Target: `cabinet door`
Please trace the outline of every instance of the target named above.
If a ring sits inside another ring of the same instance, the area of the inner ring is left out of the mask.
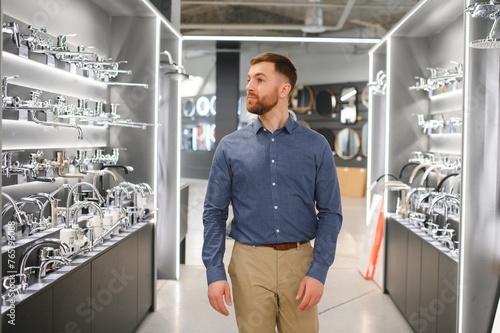
[[[439,306],[439,310],[437,321],[437,332],[442,333],[456,333],[457,307],[457,293],[458,263],[447,256],[441,253],[439,261],[439,292],[438,296]]]
[[[406,303],[406,310],[405,315],[407,320],[414,330],[418,332],[420,320],[419,312],[420,302],[420,293],[421,271],[422,249],[422,239],[409,230],[408,235],[408,251],[407,274]]]
[[[420,295],[420,312],[419,329],[416,331],[423,333],[437,333],[436,326],[437,315],[439,311],[438,292],[438,276],[439,254],[438,250],[424,241],[422,243],[422,257]]]
[[[120,291],[116,293],[115,302],[118,313],[118,320],[115,324],[115,332],[134,332],[138,324],[138,256],[138,246],[137,242],[138,238],[136,233],[128,238],[117,246],[118,253],[117,272],[116,276],[117,280],[116,284]]]
[[[91,265],[87,264],[70,273],[59,282],[56,283],[53,288],[54,310],[54,332],[71,332],[90,333],[90,324],[92,317],[91,301],[90,297],[91,279]]]
[[[153,310],[154,296],[155,289],[154,282],[154,225],[151,223],[141,229],[138,234],[138,318],[141,322],[149,312]]]
[[[408,230],[398,222],[390,218],[387,219],[386,248],[386,279],[385,283],[386,289],[396,305],[403,314],[405,313],[406,301],[407,266],[408,236]]]
[[[2,318],[2,328],[1,332],[6,333],[25,333],[30,332],[45,333],[49,333],[53,332],[52,319],[53,312],[52,309],[53,300],[52,295],[52,288],[48,288],[48,289],[33,297],[26,304],[15,307],[15,326],[8,322],[12,319],[4,315]]]
[[[122,333],[133,332],[138,323],[137,318],[137,239],[136,235],[131,235],[119,244],[97,258],[92,263],[92,286],[91,290],[92,306],[94,317],[91,323],[92,328],[92,332],[118,332]]]

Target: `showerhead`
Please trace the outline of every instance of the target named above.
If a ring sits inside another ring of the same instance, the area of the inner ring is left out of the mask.
[[[165,70],[167,71],[162,74],[169,77],[167,78],[174,80],[179,81],[193,77],[191,76],[193,75],[186,74],[185,68],[182,66],[175,63],[172,59],[171,55],[168,51],[164,50],[161,54],[166,56],[168,60],[160,60],[160,69],[167,69]]]
[[[491,49],[500,48],[500,39],[478,39],[480,40],[475,40],[470,42],[469,45],[470,47],[478,49]]]
[[[500,3],[498,3],[492,0],[488,3],[476,3],[467,7],[466,12],[471,14],[471,16],[475,18],[492,19],[494,20],[499,15],[500,9]]]
[[[177,81],[179,81],[190,78],[191,76],[182,71],[169,71],[162,74],[169,77],[167,78]]]

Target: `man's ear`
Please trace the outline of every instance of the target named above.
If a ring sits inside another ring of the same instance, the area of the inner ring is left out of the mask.
[[[291,85],[288,83],[283,83],[281,88],[280,91],[280,95],[288,97],[290,93]]]

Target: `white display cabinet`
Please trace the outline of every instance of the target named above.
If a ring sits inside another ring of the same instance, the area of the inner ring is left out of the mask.
[[[177,63],[181,52],[181,35],[148,0],[107,1],[101,0],[66,1],[61,0],[27,1],[2,0],[1,7],[3,26],[2,77],[8,86],[3,90],[2,147],[3,158],[2,179],[3,206],[7,203],[7,196],[16,200],[38,193],[50,193],[61,186],[73,187],[80,182],[92,184],[102,192],[125,183],[150,185],[144,204],[149,213],[139,225],[117,237],[93,259],[78,266],[78,259],[73,261],[70,269],[84,277],[75,278],[76,283],[89,283],[106,279],[102,276],[88,275],[89,267],[106,265],[111,255],[111,265],[137,257],[138,264],[129,267],[138,271],[137,288],[145,284],[149,291],[138,299],[120,299],[123,304],[134,303],[133,308],[121,309],[123,313],[136,313],[120,331],[133,331],[144,317],[144,313],[155,308],[156,278],[178,279],[179,262],[180,196],[179,156],[180,148],[179,83],[163,75],[160,66],[161,52],[168,51]],[[52,226],[41,232],[29,235],[19,232],[14,246],[2,245],[3,276],[8,275],[9,253],[14,253],[17,266],[25,248],[42,239],[59,237],[62,226],[51,219]],[[19,304],[19,319],[32,301],[57,302],[52,297],[45,299],[54,290],[67,290],[59,285],[72,280],[55,271],[60,278],[42,282],[40,288],[21,297]],[[39,106],[50,106],[43,110],[32,111],[33,103],[26,107],[13,106],[8,98],[19,97],[21,105],[34,97],[39,96]],[[94,321],[82,330],[99,331],[105,322]],[[53,107],[63,101],[69,116],[55,112]],[[50,325],[64,324],[64,318],[47,324],[47,331],[61,329]],[[59,206],[65,207],[67,191],[63,190],[56,196],[61,200]],[[111,171],[95,177],[95,166]],[[52,47],[64,45],[63,40],[67,43],[64,54]],[[39,214],[50,216],[50,208],[46,207]],[[26,329],[29,321],[15,329]],[[100,290],[91,288],[89,297]],[[2,314],[7,310],[5,300],[2,305]],[[9,331],[12,327],[4,325],[2,331]],[[21,45],[16,45],[16,37],[21,38]],[[80,188],[89,192],[90,187],[85,185]],[[137,297],[130,289],[127,295]],[[98,67],[89,70],[90,63]],[[43,313],[50,317],[58,313]],[[5,165],[6,156],[11,164]],[[32,42],[30,48],[23,45]],[[72,299],[71,292],[65,298]]]
[[[445,189],[459,195],[450,211],[447,205],[436,214],[436,223],[443,225],[448,222],[455,233],[452,243],[457,243],[453,252],[437,238],[431,237],[410,221],[418,215],[408,216],[401,209],[403,195],[420,186],[434,187],[451,172],[445,168],[437,168],[437,176],[430,177],[428,182],[422,181],[422,175],[435,174],[431,171],[419,174],[405,191],[376,186],[375,191],[384,192],[386,219],[385,261],[383,285],[414,330],[420,332],[490,332],[493,326],[498,299],[498,273],[495,268],[500,256],[496,242],[499,236],[498,179],[498,112],[500,108],[500,55],[498,47],[477,49],[470,46],[470,42],[485,39],[491,31],[494,15],[486,19],[473,17],[465,10],[471,6],[482,6],[483,10],[494,13],[500,6],[499,2],[453,1],[428,0],[419,2],[370,52],[370,81],[373,85],[370,96],[370,111],[368,184],[373,184],[378,178],[388,174],[401,178],[400,171],[416,156],[414,152],[443,156],[457,162],[456,180]],[[443,69],[450,69],[444,76],[462,77],[436,89],[429,85],[435,77],[442,77]],[[384,75],[384,92],[377,83],[381,70]],[[381,184],[395,177],[387,176],[379,180]],[[423,205],[428,214],[431,205]],[[408,182],[408,175],[401,181]]]

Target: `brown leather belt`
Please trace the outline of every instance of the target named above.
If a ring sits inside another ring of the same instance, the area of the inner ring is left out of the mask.
[[[281,243],[277,244],[267,244],[257,245],[260,246],[271,247],[275,250],[282,251],[291,250],[289,249],[294,249],[306,243],[309,243],[309,241],[302,241],[300,242]]]

